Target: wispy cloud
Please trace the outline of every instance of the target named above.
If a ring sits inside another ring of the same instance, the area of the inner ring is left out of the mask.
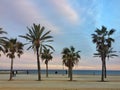
[[[40,13],[41,11],[39,7],[38,9],[35,5],[35,3],[34,3],[29,0],[11,0],[13,1],[7,0],[1,0],[0,7],[1,5],[0,11],[4,12],[2,13],[2,17],[9,19],[11,19],[11,21],[13,21],[19,24],[26,25],[31,25],[33,23],[39,23],[44,26],[48,29],[52,30],[52,32],[55,32],[53,33],[58,34],[59,32],[59,28],[52,23],[48,21],[44,15],[45,14]]]
[[[92,0],[91,3],[92,4],[88,6],[90,7],[85,8],[87,9],[87,13],[89,16],[89,17],[93,18],[93,23],[96,27],[98,24],[99,20],[101,16],[102,5],[103,4],[99,3],[103,1]]]
[[[57,10],[59,14],[63,16],[69,20],[71,22],[77,22],[79,18],[79,17],[77,13],[67,1],[68,0],[52,0],[49,2],[53,3]]]

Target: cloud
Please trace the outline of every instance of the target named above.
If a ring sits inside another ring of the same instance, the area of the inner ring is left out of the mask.
[[[48,29],[55,33],[56,34],[58,34],[60,29],[52,23],[47,20],[44,14],[42,14],[40,8],[36,7],[36,4],[29,0],[11,0],[13,1],[7,0],[1,0],[0,7],[0,11],[2,11],[1,15],[0,16],[3,17],[4,17],[4,19],[12,21],[15,23],[21,24],[23,25],[27,25],[27,26],[32,24],[33,23],[39,23],[43,26],[44,26]]]
[[[100,3],[103,1],[92,0],[90,7],[87,8],[87,14],[92,18],[93,18],[94,21],[93,22],[94,25],[97,26],[98,26],[98,23],[100,20],[102,8],[102,4]]]
[[[78,14],[77,13],[70,5],[67,1],[68,0],[50,0],[51,4],[52,2],[53,4],[59,13],[60,14],[64,16],[71,22],[77,22],[79,18]]]
[[[87,0],[88,1],[84,0],[80,0],[82,1],[76,1],[75,4],[77,5],[77,9],[79,9],[76,11],[80,11],[79,12],[83,26],[84,24],[86,25],[89,24],[87,25],[91,24],[89,25],[94,26],[96,27],[96,25],[100,16],[100,11],[101,3],[100,3],[96,0],[89,0],[91,1]]]

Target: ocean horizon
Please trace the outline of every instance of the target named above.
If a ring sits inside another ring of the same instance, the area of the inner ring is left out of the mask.
[[[80,75],[101,75],[101,70],[73,70],[73,74]],[[38,73],[37,69],[29,69],[31,70],[27,69],[23,69],[25,70],[21,69],[22,70],[18,69],[14,69],[14,72],[18,74],[37,74]],[[67,68],[66,70],[58,69],[54,70],[56,69],[50,69],[49,71],[48,69],[48,74],[60,74],[64,75],[68,73]],[[107,75],[118,75],[116,76],[120,75],[120,70],[107,70]],[[0,73],[4,73],[2,72],[7,73],[11,70],[5,69],[4,70],[0,70]],[[42,69],[41,72],[41,74],[46,74],[46,70],[44,69]]]

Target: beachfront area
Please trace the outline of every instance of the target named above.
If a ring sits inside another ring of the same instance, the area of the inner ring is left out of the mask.
[[[57,75],[55,74],[49,75],[49,78],[46,78],[44,73],[43,75],[42,73],[42,81],[37,81],[37,74],[32,74],[34,75],[30,74],[29,75],[25,74],[18,74],[14,77],[12,81],[8,81],[9,77],[9,74],[0,74],[0,90],[89,90],[87,89],[92,90],[120,90],[120,76],[108,76],[106,80],[106,82],[100,82],[100,80],[101,76],[97,75],[74,75],[73,77],[73,81],[70,82],[68,77],[67,79],[67,75],[63,75],[57,74]]]

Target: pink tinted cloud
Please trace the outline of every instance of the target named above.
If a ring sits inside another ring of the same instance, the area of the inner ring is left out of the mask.
[[[53,6],[54,4],[56,8],[58,12],[58,13],[62,15],[66,18],[71,22],[74,23],[72,22],[77,22],[79,18],[78,14],[77,13],[67,1],[68,0],[52,0],[49,2],[53,3]]]
[[[36,4],[29,0],[11,0],[13,1],[7,0],[2,0],[0,4],[0,11],[4,12],[0,15],[2,17],[4,17],[2,19],[10,20],[14,22],[15,23],[21,24],[27,26],[32,25],[34,23],[39,23],[43,26],[44,26],[48,29],[52,31],[53,33],[58,34],[59,34],[59,27],[55,26],[53,23],[46,19],[46,17],[43,12],[42,14],[40,8],[36,7]]]

